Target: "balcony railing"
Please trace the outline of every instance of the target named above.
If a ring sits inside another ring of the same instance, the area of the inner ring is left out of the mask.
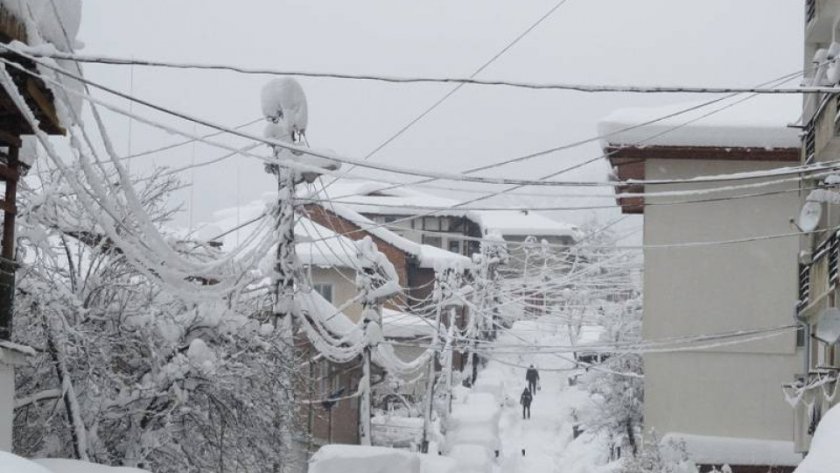
[[[838,393],[838,368],[825,368],[819,369],[815,368],[805,376],[800,375],[794,382],[783,386],[786,399],[794,409],[794,443],[797,452],[808,452],[811,439],[823,415],[840,400]]]

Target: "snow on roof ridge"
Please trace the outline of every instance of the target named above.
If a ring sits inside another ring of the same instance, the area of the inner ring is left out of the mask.
[[[471,260],[465,256],[425,244],[418,244],[379,225],[344,204],[330,203],[325,209],[355,224],[364,231],[394,246],[408,254],[416,257],[421,267],[438,269],[442,266],[452,266],[462,269],[471,265]]]
[[[497,231],[503,235],[528,236],[570,236],[576,239],[580,237],[579,229],[574,225],[556,220],[538,212],[515,210],[476,210],[455,207],[461,202],[453,199],[426,193],[410,188],[390,189],[391,185],[370,181],[359,181],[351,183],[344,183],[345,189],[339,188],[340,196],[351,195],[347,199],[354,203],[344,202],[340,204],[359,214],[367,214],[390,215],[404,213],[411,215],[419,213],[418,207],[428,206],[439,207],[452,207],[447,209],[435,211],[435,216],[448,216],[465,217],[481,227],[484,234]],[[384,191],[382,195],[372,196],[368,194]]]
[[[801,99],[797,96],[751,96],[749,99],[735,98],[706,106],[698,107],[704,102],[685,102],[652,107],[633,107],[614,110],[598,122],[598,133],[602,136],[601,145],[604,149],[610,145],[661,146],[744,147],[756,147],[770,149],[800,147],[799,131],[787,126],[801,115]],[[698,108],[682,113],[678,113],[693,107]]]

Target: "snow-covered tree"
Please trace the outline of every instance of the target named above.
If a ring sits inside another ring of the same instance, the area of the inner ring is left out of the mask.
[[[159,280],[134,268],[120,247],[103,234],[90,212],[63,184],[62,174],[43,174],[44,186],[22,191],[19,269],[15,313],[14,340],[38,350],[31,364],[17,371],[17,404],[15,412],[15,450],[23,455],[85,458],[105,464],[139,466],[158,472],[207,471],[255,471],[292,462],[291,445],[283,445],[276,419],[283,414],[275,401],[283,386],[280,375],[291,370],[294,362],[281,356],[281,344],[274,331],[262,329],[269,320],[271,301],[248,296],[248,291],[207,293],[199,300],[166,289]],[[164,202],[178,183],[158,174],[137,187],[143,209],[158,226],[171,215]],[[171,246],[191,258],[211,260],[219,256],[215,247],[197,242],[179,242],[173,236]],[[189,282],[199,288],[212,287],[215,281],[198,276]]]

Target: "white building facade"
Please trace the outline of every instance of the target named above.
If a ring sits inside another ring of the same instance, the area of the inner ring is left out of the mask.
[[[645,251],[643,337],[648,341],[791,326],[797,297],[796,264],[799,243],[788,221],[799,209],[798,183],[769,183],[773,177],[729,182],[723,181],[620,187],[617,192],[646,192],[644,196],[618,196],[623,212],[643,214]],[[717,341],[674,352],[644,354],[645,385],[644,420],[646,432],[654,429],[658,435],[684,439],[696,463],[707,465],[731,464],[735,473],[765,466],[777,466],[788,472],[799,460],[793,449],[793,416],[780,387],[802,368],[802,356],[795,330],[789,329],[778,335],[749,341],[744,337]],[[799,131],[785,126],[799,115],[795,98],[760,97],[722,109],[720,105],[683,114],[629,131],[622,131],[695,105],[617,111],[601,122],[601,134],[612,133],[609,143],[603,143],[619,179],[682,180],[726,174],[765,171],[798,164]],[[750,443],[755,453],[750,457],[728,455],[726,448],[708,448],[709,445]],[[718,112],[702,119],[698,117],[718,108]]]

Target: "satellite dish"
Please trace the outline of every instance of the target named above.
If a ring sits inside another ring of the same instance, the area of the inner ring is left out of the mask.
[[[814,337],[823,342],[830,345],[837,344],[840,340],[840,309],[836,308],[830,308],[824,310],[818,315]]]
[[[810,232],[816,229],[821,219],[822,213],[822,204],[814,201],[806,201],[801,211],[797,222],[800,229],[805,232]]]

